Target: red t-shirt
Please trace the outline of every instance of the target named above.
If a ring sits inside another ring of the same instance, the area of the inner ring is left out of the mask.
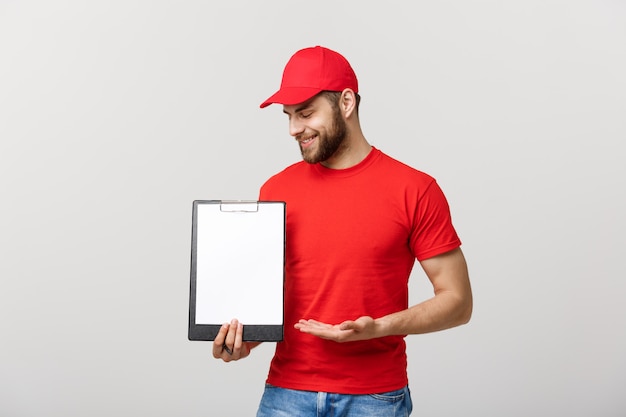
[[[367,315],[376,318],[408,308],[408,279],[416,259],[423,260],[457,248],[461,243],[453,227],[446,198],[433,178],[391,158],[375,147],[362,162],[351,168],[340,170],[327,169],[320,164],[296,163],[269,179],[261,188],[259,200],[286,201],[285,323],[284,341],[277,343],[267,382],[278,387],[302,390],[357,394],[384,392],[399,389],[408,384],[404,336],[392,336],[364,341],[337,343],[300,332],[292,327],[301,319],[313,319],[333,325]]]

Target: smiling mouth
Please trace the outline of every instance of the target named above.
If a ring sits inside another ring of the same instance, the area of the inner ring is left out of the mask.
[[[298,140],[301,146],[307,146],[314,141],[317,137],[317,135],[310,137],[303,139]]]

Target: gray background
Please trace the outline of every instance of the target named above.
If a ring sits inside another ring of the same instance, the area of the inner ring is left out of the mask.
[[[209,343],[187,341],[187,320],[192,199],[254,199],[264,179],[300,158],[279,105],[261,111],[257,105],[278,88],[282,67],[296,49],[321,44],[342,52],[354,66],[361,82],[363,129],[370,142],[389,154],[436,177],[447,194],[469,264],[475,295],[475,312],[470,325],[440,333],[408,337],[409,369],[416,416],[521,416],[533,415],[622,416],[626,413],[626,267],[623,259],[626,203],[624,150],[626,103],[626,4],[619,0],[435,1],[410,2],[318,1],[109,1],[0,1],[0,416],[253,416],[274,347],[264,344],[245,361],[227,365],[211,358]],[[412,303],[430,296],[430,285],[417,267],[410,286]]]

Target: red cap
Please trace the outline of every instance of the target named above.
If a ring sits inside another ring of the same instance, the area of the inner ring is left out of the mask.
[[[355,73],[346,58],[336,52],[321,46],[316,46],[299,50],[291,57],[284,69],[280,90],[275,93],[259,106],[263,108],[275,103],[287,105],[295,105],[306,101],[322,91],[342,91],[348,87],[358,94],[358,83]]]

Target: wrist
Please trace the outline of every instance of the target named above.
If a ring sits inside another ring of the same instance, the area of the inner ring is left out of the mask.
[[[374,320],[375,327],[375,337],[384,337],[392,335],[393,333],[391,329],[391,321],[389,316],[384,316],[378,318]]]

